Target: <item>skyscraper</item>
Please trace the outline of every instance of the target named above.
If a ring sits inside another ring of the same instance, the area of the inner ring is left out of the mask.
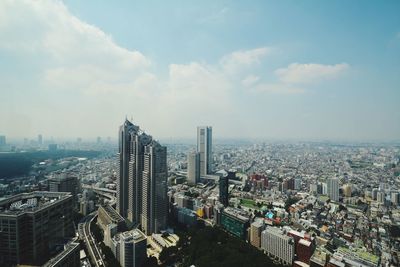
[[[327,189],[328,195],[331,200],[336,202],[339,201],[339,180],[336,178],[329,178],[327,182]]]
[[[190,152],[187,157],[188,159],[187,176],[188,180],[187,178],[189,184],[194,185],[199,182],[200,178],[200,154],[197,152]]]
[[[43,144],[43,138],[41,134],[39,134],[38,137],[38,144],[41,145]]]
[[[200,176],[204,176],[211,173],[212,171],[212,163],[213,165],[212,158],[212,127],[206,126],[201,126],[197,127],[197,152],[199,152],[200,156]]]
[[[142,212],[142,218],[141,223],[143,231],[148,235],[159,232],[161,230],[166,228],[167,220],[168,203],[167,190],[167,151],[166,147],[162,146],[156,141],[153,141],[145,147],[144,158],[143,183]]]
[[[229,179],[233,179],[237,173],[229,171],[226,175],[221,176],[219,180],[219,199],[222,204],[226,207],[229,205],[229,198],[228,194],[229,194],[228,190],[229,184]]]
[[[146,234],[150,235],[166,227],[166,219],[168,207],[167,190],[167,170],[166,147],[161,146],[158,142],[152,140],[151,136],[146,134],[140,130],[138,126],[133,125],[130,121],[126,120],[120,128],[119,135],[119,176],[117,180],[117,211],[125,218],[135,223],[140,223]]]

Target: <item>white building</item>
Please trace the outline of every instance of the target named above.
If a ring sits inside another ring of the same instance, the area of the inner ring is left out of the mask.
[[[281,229],[274,227],[269,227],[265,230],[261,232],[261,247],[269,256],[273,257],[281,262],[286,265],[291,265],[294,259],[294,255],[295,243],[292,237],[287,236]]]
[[[336,178],[329,178],[327,182],[327,189],[329,198],[333,201],[338,202],[339,200],[339,180]]]

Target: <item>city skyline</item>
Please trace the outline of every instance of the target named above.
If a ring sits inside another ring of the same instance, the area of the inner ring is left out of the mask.
[[[191,4],[157,4],[120,2],[119,4],[70,1],[2,1],[0,5],[0,36],[3,41],[0,47],[0,93],[5,97],[0,109],[0,134],[12,139],[38,136],[64,138],[112,136],[120,118],[126,115],[159,138],[188,138],[194,135],[193,129],[198,125],[212,125],[218,127],[215,138],[245,138],[364,141],[383,140],[400,140],[400,127],[399,90],[400,20],[397,16],[400,4],[392,0],[380,5],[362,1],[319,3],[308,1],[298,3],[254,2],[250,4],[230,2]],[[17,12],[24,20],[14,18]],[[57,127],[64,124],[69,127]]]

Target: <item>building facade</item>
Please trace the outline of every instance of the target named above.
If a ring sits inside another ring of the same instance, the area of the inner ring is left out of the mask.
[[[157,233],[161,230],[166,228],[167,222],[168,205],[167,188],[167,151],[166,147],[162,146],[156,141],[153,141],[145,147],[144,158],[142,201],[142,214],[141,227],[145,234],[150,235],[153,233]]]
[[[206,126],[201,126],[197,127],[197,151],[200,155],[200,176],[202,177],[208,174],[211,174],[213,170],[212,169],[213,160],[212,151],[212,127]]]
[[[336,178],[329,178],[327,182],[327,189],[328,197],[333,201],[338,202],[339,200],[339,180]]]
[[[200,153],[196,152],[190,152],[187,157],[188,157],[187,177],[187,180],[190,185],[194,185],[198,183],[200,180]]]
[[[49,259],[49,255],[53,252],[63,239],[73,237],[75,232],[73,225],[73,212],[74,204],[72,195],[68,193],[61,193],[40,191],[40,192],[25,193],[13,196],[4,200],[0,201],[0,266],[4,266],[20,264],[33,265],[42,265]]]
[[[147,256],[146,252],[147,246],[147,239],[145,235],[138,229],[133,230],[121,233],[119,239],[120,242],[119,247],[119,260],[121,267],[140,267],[146,258]]]
[[[265,250],[268,255],[273,257],[277,260],[279,260],[282,264],[287,265],[292,265],[294,258],[294,242],[293,238],[286,235],[283,231],[278,228],[274,227],[269,227],[261,233],[261,247]]]

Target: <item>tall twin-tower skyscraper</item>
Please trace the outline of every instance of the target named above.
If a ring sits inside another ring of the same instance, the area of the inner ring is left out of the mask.
[[[162,146],[149,135],[140,130],[140,127],[127,120],[120,126],[119,135],[119,172],[117,182],[117,211],[125,218],[134,223],[139,224],[144,232],[148,235],[159,232],[161,230],[166,228],[167,224],[168,201],[167,194],[167,151],[166,147]]]

